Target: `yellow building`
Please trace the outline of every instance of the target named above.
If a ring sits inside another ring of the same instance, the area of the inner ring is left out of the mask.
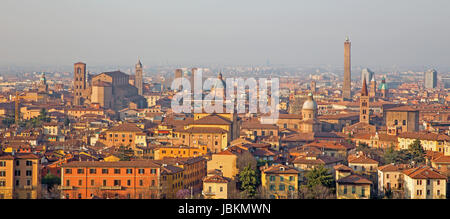
[[[106,162],[116,162],[120,161],[120,158],[117,157],[113,155],[111,155],[109,156],[104,158],[103,160]]]
[[[238,134],[235,133],[240,130],[236,130],[235,123],[227,117],[220,115],[215,114],[211,115],[195,114],[193,120],[188,122],[182,129],[178,129],[174,132],[174,136],[180,140],[177,143],[193,147],[206,146],[208,150],[214,153],[218,153],[228,146],[229,142],[237,138]],[[235,115],[233,114],[223,114],[226,115]]]
[[[159,93],[151,93],[149,94],[145,94],[144,96],[147,100],[148,107],[151,107],[156,106],[157,101],[162,98],[162,95]]]
[[[182,182],[183,188],[189,190],[193,195],[201,192],[202,188],[202,179],[206,176],[207,162],[206,158],[200,157],[193,158],[166,158],[160,161],[173,166],[179,167],[183,169],[183,178]]]
[[[441,174],[432,168],[427,166],[422,166],[420,167],[412,168],[403,171],[405,197],[412,199],[445,199],[446,193],[447,177]]]
[[[335,172],[336,182],[336,195],[337,199],[369,199],[371,195],[371,187],[373,183],[368,179],[362,176],[353,173],[353,169],[347,166],[343,165],[338,165],[334,167],[336,174]]]
[[[34,91],[30,91],[22,93],[20,97],[19,96],[20,100],[21,100],[25,102],[41,102],[41,103],[46,101],[48,94],[44,92],[39,92],[35,90]]]
[[[196,147],[190,147],[181,145],[179,146],[162,146],[155,149],[154,150],[154,158],[155,160],[159,160],[163,159],[167,157],[176,158],[180,158],[197,157],[201,156],[206,155],[207,151],[206,146]]]
[[[123,146],[135,149],[137,145],[138,146],[142,146],[145,136],[142,129],[141,129],[132,123],[123,123],[118,125],[111,128],[104,132],[105,133],[99,140],[107,146],[111,146],[118,147]]]
[[[41,108],[35,107],[29,107],[25,106],[20,108],[20,114],[24,120],[28,120],[32,118],[34,118],[39,116],[41,111]]]
[[[5,154],[0,156],[0,199],[35,199],[39,198],[40,188],[41,184],[39,170],[40,170],[39,157],[33,154]]]
[[[287,166],[280,164],[265,168],[262,172],[262,176],[261,177],[263,193],[264,198],[269,199],[267,198],[274,199],[294,199],[298,197],[298,176],[299,172],[293,167]]]
[[[181,189],[183,189],[183,168],[165,164],[161,164],[161,179],[163,194],[163,199],[176,199],[177,192]]]
[[[400,164],[398,165],[390,164],[389,164],[379,167],[378,168],[378,194],[382,195],[386,193],[386,191],[390,191],[394,193],[398,193],[401,194],[403,190],[404,186],[404,181],[403,177],[404,177],[402,172],[403,170],[408,168],[406,164]]]
[[[99,115],[103,116],[105,113],[105,111],[101,109],[88,108],[74,107],[73,108],[67,109],[66,114],[73,117],[79,118],[83,116],[84,115],[90,114]]]
[[[363,174],[372,174],[377,172],[377,170],[379,162],[368,157],[362,153],[358,153],[360,154],[353,155],[349,155],[347,161],[348,159],[348,166],[354,170],[356,172]]]
[[[215,154],[213,154],[211,160],[208,161],[207,166],[207,170],[220,170],[223,174],[224,177],[230,178],[234,180],[239,173],[240,168],[243,168],[249,164],[252,166],[256,167],[256,160],[253,156],[249,151],[237,146],[233,146],[222,152]]]
[[[445,151],[444,152],[445,147],[450,147],[450,138],[448,135],[442,134],[422,132],[405,132],[407,133],[402,133],[398,135],[398,145],[399,149],[408,149],[411,144],[417,139],[419,139],[424,150],[440,152],[444,153]]]
[[[192,125],[196,127],[210,127],[210,125],[221,125],[218,127],[223,128],[229,132],[230,134],[231,140],[237,139],[239,137],[240,127],[236,113],[225,113],[226,109],[224,109],[224,113],[217,113],[213,114],[205,113],[194,113],[194,122]],[[214,117],[224,119],[231,123],[227,124],[226,124],[222,122],[219,122],[223,124],[214,124],[215,122],[213,121],[220,121],[213,118]],[[205,120],[200,120],[204,118],[208,118]],[[228,128],[224,127],[228,125]]]
[[[226,177],[223,177],[222,173],[219,171],[212,171],[208,173],[208,175],[203,180],[203,189],[202,193],[206,200],[207,199],[228,199],[233,192],[233,184],[231,179]]]

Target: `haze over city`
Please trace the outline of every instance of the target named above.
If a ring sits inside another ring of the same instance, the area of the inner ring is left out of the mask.
[[[347,212],[363,218],[368,212],[381,213],[382,206],[366,205],[360,208],[353,205],[313,204],[321,210],[316,211],[294,202],[304,199],[450,199],[450,191],[450,1],[446,0],[338,0],[165,0],[14,0],[0,0],[0,152],[0,199],[166,199],[181,200],[173,203],[159,201],[126,213],[131,217],[131,212],[184,216],[264,216],[301,215],[309,211],[317,214],[332,213],[335,218]],[[47,210],[63,209],[70,214],[97,212],[102,217],[123,208],[123,204],[112,210],[85,209],[91,205],[75,206],[75,211],[48,205],[34,210],[30,204],[25,212],[48,216]],[[395,209],[402,214],[425,208],[422,203],[417,207]],[[285,202],[249,200],[289,199],[296,207],[290,209]]]
[[[357,66],[381,67],[404,66],[423,66],[424,70],[433,67],[443,70],[449,66],[450,54],[450,31],[448,27],[450,2],[446,0],[422,1],[417,0],[375,1],[360,0],[282,1],[253,0],[241,1],[236,0],[220,1],[213,0],[171,1],[154,0],[148,1],[135,0],[129,1],[104,0],[92,1],[85,0],[75,1],[44,0],[39,1],[5,0],[0,9],[0,66],[27,65],[70,66],[77,61],[85,61],[91,65],[132,66],[139,56],[147,66],[158,65],[256,65],[269,63],[275,65],[322,65],[343,66],[342,43],[347,35],[352,42],[352,65]]]

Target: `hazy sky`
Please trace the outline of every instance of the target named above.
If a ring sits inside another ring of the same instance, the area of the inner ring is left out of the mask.
[[[80,61],[96,65],[133,65],[139,56],[145,65],[152,65],[164,63],[175,64],[264,64],[269,59],[271,64],[324,64],[341,65],[343,61],[343,43],[347,34],[352,42],[352,65],[390,66],[395,65],[450,65],[450,0],[261,0],[81,0],[0,0],[0,65],[19,64],[70,64]]]

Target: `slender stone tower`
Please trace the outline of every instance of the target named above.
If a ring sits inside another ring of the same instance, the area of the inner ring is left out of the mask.
[[[15,102],[15,124],[17,124],[17,126],[20,120],[19,114],[20,112],[20,103],[18,91],[16,91]]]
[[[351,43],[348,37],[346,37],[346,40],[344,44],[344,75],[343,88],[343,92],[342,96],[344,100],[350,100],[352,99],[351,90]]]
[[[74,105],[83,105],[83,93],[87,87],[86,86],[86,64],[81,62],[79,62],[74,64]]]
[[[369,97],[372,98],[376,97],[377,93],[377,89],[376,84],[375,77],[373,77],[370,83],[370,88]]]
[[[361,91],[360,104],[360,123],[370,124],[369,123],[370,112],[369,103],[369,96],[367,87],[366,83],[366,79],[364,77],[363,82],[363,86]]]
[[[140,60],[138,60],[138,62],[135,67],[135,86],[138,90],[138,94],[140,95],[143,95],[143,71],[142,64]]]

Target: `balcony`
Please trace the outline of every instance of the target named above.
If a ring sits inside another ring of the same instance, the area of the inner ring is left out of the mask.
[[[22,189],[31,190],[35,188],[31,185],[26,185],[22,187],[24,188]]]
[[[102,190],[122,190],[122,186],[103,186],[99,188]]]
[[[72,190],[73,188],[73,186],[59,186],[59,189],[62,190]]]
[[[216,194],[214,192],[210,191],[202,191],[202,195],[209,197],[211,196],[215,196]]]

